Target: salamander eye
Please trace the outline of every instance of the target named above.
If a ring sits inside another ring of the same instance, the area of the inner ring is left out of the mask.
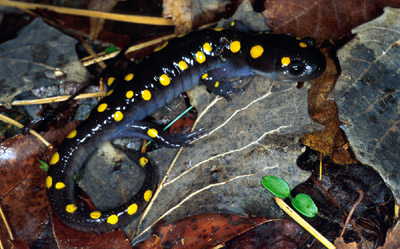
[[[310,37],[306,37],[302,39],[302,43],[303,42],[310,46],[315,46],[315,42],[316,43],[314,39]]]
[[[297,61],[292,62],[289,66],[289,69],[288,70],[290,74],[294,75],[298,75],[303,73],[305,69],[305,67],[304,63]]]

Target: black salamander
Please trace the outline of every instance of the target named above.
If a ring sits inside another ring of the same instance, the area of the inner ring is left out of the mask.
[[[141,120],[180,94],[201,83],[205,84],[209,91],[222,96],[230,100],[229,94],[242,90],[233,86],[234,82],[228,80],[256,75],[269,77],[275,80],[291,82],[312,80],[322,74],[325,69],[325,57],[316,47],[312,38],[294,38],[288,35],[270,34],[254,34],[218,28],[193,32],[170,41],[155,49],[153,53],[136,66],[135,70],[120,77],[109,77],[106,82],[110,90],[78,128],[70,133],[51,159],[46,184],[49,200],[53,213],[65,224],[79,231],[101,233],[110,231],[125,225],[140,214],[152,197],[158,181],[155,169],[144,155],[134,158],[145,172],[145,179],[141,189],[126,203],[109,211],[91,211],[77,205],[74,196],[74,182],[73,178],[90,154],[94,152],[102,142],[121,137],[134,137],[147,139],[168,147],[179,147],[187,145],[199,136],[199,131],[188,134],[170,135],[152,124]]]

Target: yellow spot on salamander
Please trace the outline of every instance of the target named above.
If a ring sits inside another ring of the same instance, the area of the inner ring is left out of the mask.
[[[46,181],[46,187],[49,189],[52,185],[52,177],[51,176],[47,176]]]
[[[65,208],[68,213],[73,213],[77,210],[77,206],[74,204],[70,204],[66,205],[66,208]]]
[[[281,62],[283,66],[288,66],[290,63],[291,62],[289,57],[282,57]]]
[[[219,81],[216,81],[214,86],[217,88],[219,87]]]
[[[176,36],[179,38],[181,38],[185,36],[187,34],[180,34]]]
[[[188,67],[187,63],[185,61],[181,60],[178,64],[180,70],[183,71],[187,69]]]
[[[301,40],[301,37],[297,37],[294,39]]]
[[[142,98],[146,101],[150,100],[151,98],[151,93],[150,91],[146,89],[147,90],[143,90],[141,94]]]
[[[215,31],[222,31],[224,29],[222,28],[214,28]]]
[[[118,216],[113,214],[114,215],[110,215],[107,219],[107,223],[114,225],[115,224],[118,222]]]
[[[77,133],[77,130],[74,130],[70,132],[67,136],[68,139],[71,139],[75,137]]]
[[[115,78],[113,77],[109,77],[107,81],[107,85],[110,86],[112,85],[115,80]]]
[[[152,196],[152,191],[151,190],[147,190],[146,192],[145,190],[144,196],[144,200],[147,202],[149,202]]]
[[[114,90],[113,89],[109,91],[106,93],[106,96],[110,96],[113,92]]]
[[[232,21],[230,25],[233,27],[235,25],[235,21]]]
[[[134,75],[135,74],[129,73],[131,74],[127,74],[124,79],[126,80],[124,81],[131,81],[133,79]]]
[[[84,119],[85,120],[86,120],[90,117],[90,113],[89,115],[88,113]]]
[[[144,167],[148,162],[148,159],[144,157],[141,157],[139,160],[139,162],[140,166]]]
[[[114,120],[118,122],[119,120],[120,122],[123,118],[123,113],[119,111],[116,111],[114,114]]]
[[[127,209],[127,213],[130,215],[132,215],[136,213],[138,209],[138,205],[135,203],[133,204],[131,204]]]
[[[160,76],[159,79],[160,84],[164,86],[168,86],[170,83],[170,78],[165,74],[164,74]]]
[[[253,59],[259,58],[263,53],[264,51],[263,47],[259,45],[255,45],[257,46],[253,46],[250,51],[250,54]]]
[[[233,41],[230,45],[230,50],[232,53],[236,53],[240,51],[241,45],[239,41]]]
[[[203,46],[203,51],[207,53],[208,55],[212,50],[212,49],[210,45],[210,43],[204,43]]]
[[[65,188],[65,184],[62,182],[57,182],[55,186],[56,189],[61,189]]]
[[[94,211],[90,213],[90,217],[93,219],[97,219],[101,217],[101,212],[97,211]]]
[[[154,138],[158,136],[158,131],[156,129],[152,128],[148,130],[147,133],[149,137]]]
[[[59,160],[59,153],[57,152],[56,151],[50,161],[50,165],[52,165],[56,164]]]
[[[157,52],[161,50],[167,46],[168,42],[167,40],[166,42],[161,45],[161,46],[157,47],[152,51]]]
[[[206,79],[208,77],[208,73],[206,73],[201,76],[202,79]]]
[[[198,63],[202,64],[206,59],[205,55],[200,51],[199,51],[195,54],[195,58]]]
[[[305,44],[307,43],[301,42],[299,44],[300,47],[305,48],[309,45]]]
[[[108,105],[105,103],[103,103],[99,105],[97,109],[98,112],[102,112],[106,109]]]
[[[128,99],[132,98],[134,94],[133,91],[129,90],[131,91],[127,91],[126,94],[126,98],[128,98]]]

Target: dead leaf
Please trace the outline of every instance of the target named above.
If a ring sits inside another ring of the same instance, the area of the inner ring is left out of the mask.
[[[299,225],[295,221],[287,219],[283,219],[281,220],[273,220],[256,227],[234,238],[226,243],[226,248],[272,248],[276,249],[281,248],[290,249],[305,248],[301,243],[303,242],[304,236],[308,236],[308,233]]]
[[[22,239],[28,244],[34,241],[40,233],[42,225],[48,220],[48,205],[46,191],[44,184],[45,172],[39,168],[39,163],[36,159],[41,157],[45,153],[49,156],[52,152],[48,150],[43,143],[39,142],[37,138],[31,135],[19,135],[6,140],[0,144],[0,151],[2,151],[0,159],[0,176],[1,204],[3,208],[8,222],[11,228],[14,233],[14,237]],[[56,147],[62,140],[75,126],[73,123],[69,123],[64,129],[50,131],[40,135]]]
[[[308,94],[308,109],[310,117],[315,121],[325,126],[326,127],[324,131],[316,132],[305,135],[301,138],[301,143],[308,146],[314,150],[321,152],[325,156],[331,156],[333,161],[338,164],[353,164],[357,162],[352,156],[351,151],[345,148],[347,141],[340,128],[340,122],[338,118],[338,112],[336,104],[334,100],[329,99],[328,95],[332,90],[335,85],[338,73],[335,63],[328,55],[327,58],[327,67],[325,72],[320,77],[313,81],[314,83],[310,88]],[[328,54],[327,50],[324,50],[325,54]]]
[[[88,8],[89,10],[93,10],[107,12],[111,12],[111,11],[119,1],[120,0],[90,0],[88,3]],[[89,37],[92,42],[96,40],[102,30],[102,29],[104,25],[105,19],[91,17],[90,20],[90,32]]]
[[[358,246],[356,242],[345,243],[342,237],[340,237],[335,239],[334,244],[335,245],[337,249],[358,249]]]
[[[400,13],[398,9],[385,8],[385,13],[380,17],[353,30],[357,34],[355,38],[338,51],[338,56],[342,71],[334,89],[330,96],[335,99],[339,109],[339,118],[344,121],[341,127],[345,132],[351,147],[359,161],[372,167],[381,175],[385,182],[394,194],[396,202],[400,202],[400,173],[398,169],[400,158],[399,150],[400,146],[400,120],[399,103],[400,95],[399,84],[400,52],[399,48],[400,40]]]
[[[250,218],[246,218],[231,214],[203,214],[189,217],[178,221],[172,224],[162,225],[158,227],[154,231],[157,236],[153,235],[151,239],[134,247],[137,249],[154,248],[154,245],[161,245],[165,248],[188,248],[197,249],[214,247],[224,243],[232,238],[268,221],[267,219],[262,217]]]
[[[57,245],[61,248],[91,248],[95,249],[100,248],[130,249],[132,248],[129,241],[121,230],[113,231],[107,233],[101,234],[87,233],[78,231],[67,226],[62,223],[56,216],[52,215],[52,222],[54,231],[54,235],[57,242]]]
[[[400,223],[398,220],[395,225],[391,228],[388,230],[385,242],[386,243],[382,246],[377,248],[380,249],[396,249],[400,248],[400,238],[399,240],[400,234]]]
[[[278,33],[288,33],[302,37],[310,36],[315,38],[319,42],[329,39],[339,39],[345,36],[351,35],[351,29],[363,23],[376,17],[382,13],[382,8],[385,6],[400,7],[400,1],[384,0],[351,0],[343,1],[321,0],[301,0],[297,1],[275,0],[266,0],[264,4],[265,8],[263,14],[269,27]]]
[[[163,5],[163,18],[171,18],[175,26],[175,33],[179,34],[186,33],[202,25],[202,24],[209,23],[215,21],[218,16],[227,11],[227,6],[233,4],[228,0],[195,0],[191,1],[185,0],[164,0]]]

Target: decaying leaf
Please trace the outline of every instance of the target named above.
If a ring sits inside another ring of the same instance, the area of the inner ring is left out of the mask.
[[[48,220],[48,204],[45,186],[44,187],[45,172],[39,168],[39,162],[36,160],[45,153],[51,154],[43,143],[42,143],[35,137],[31,135],[19,135],[8,139],[1,143],[0,148],[1,153],[0,162],[0,176],[1,204],[7,220],[11,228],[14,233],[14,237],[22,239],[28,243],[32,243],[40,233],[42,225]],[[56,147],[62,140],[75,126],[72,122],[62,129],[51,131],[41,135]]]
[[[343,238],[340,237],[340,238],[335,239],[334,244],[335,245],[337,249],[358,249],[357,243],[356,242],[352,242],[346,243],[344,242]]]
[[[105,0],[107,1],[101,0],[90,0],[88,3],[88,9],[93,10],[108,12],[112,12],[111,11],[115,6],[118,2],[120,0]],[[104,25],[105,19],[95,18],[91,17],[90,20],[90,38],[91,42],[96,40]]]
[[[92,10],[96,10],[100,11],[109,12],[113,9],[118,2],[120,0],[114,0],[110,1],[110,0],[106,1],[100,0],[90,0],[88,4],[88,9]],[[90,20],[90,32],[89,36],[91,41],[95,41],[99,35],[104,25],[105,19],[91,17]]]
[[[294,35],[303,37],[310,36],[316,38],[319,42],[329,39],[339,39],[350,34],[351,29],[377,16],[382,13],[382,8],[385,6],[400,7],[400,1],[384,0],[352,0],[342,1],[320,0],[301,0],[297,1],[275,0],[266,0],[264,4],[265,10],[263,13],[266,19],[267,25],[277,33],[290,33]]]
[[[175,32],[178,33],[186,33],[197,27],[201,26],[203,24],[211,22],[216,21],[216,17],[222,13],[226,12],[226,7],[232,3],[228,0],[195,0],[191,1],[187,0],[163,0],[163,17],[168,18],[172,18],[173,23],[176,27]]]
[[[400,157],[400,134],[399,130],[400,122],[399,102],[400,96],[399,86],[400,50],[400,21],[400,9],[385,8],[385,13],[380,17],[353,30],[357,36],[337,53],[342,68],[342,72],[331,95],[335,99],[339,109],[340,120],[345,122],[342,127],[358,160],[363,163],[369,165],[377,170],[394,194],[396,202],[400,202],[400,172],[398,168]]]
[[[400,248],[400,242],[399,238],[400,234],[400,223],[398,220],[397,222],[393,227],[388,230],[387,235],[384,246],[378,247],[378,249],[395,249]]]
[[[183,149],[174,163],[166,181],[161,187],[160,191],[151,204],[149,211],[140,229],[144,230],[160,217],[167,221],[174,220],[194,214],[219,212],[248,213],[271,217],[279,217],[280,213],[275,206],[265,203],[273,203],[271,195],[261,187],[260,182],[263,176],[268,174],[282,177],[289,182],[290,186],[295,186],[306,179],[308,174],[296,167],[296,160],[301,151],[298,141],[300,136],[312,130],[320,128],[308,118],[306,99],[307,89],[297,89],[294,83],[273,82],[262,78],[255,78],[248,86],[244,94],[238,94],[233,97],[232,103],[228,103],[225,99],[208,94],[204,91],[204,87],[200,87],[190,93],[199,113],[197,127],[206,127],[208,134],[188,148]],[[162,168],[172,161],[173,157],[168,149],[161,149],[152,154],[152,158],[157,166]]]
[[[279,219],[277,220],[273,220],[259,226],[247,232],[236,237],[227,243],[226,244],[226,248],[280,248],[291,249],[304,248],[304,238],[305,234],[307,234],[306,230],[305,230],[292,219]]]
[[[253,218],[249,217],[247,218],[231,214],[222,214],[210,214],[198,215],[185,218],[174,223],[158,226],[154,229],[154,233],[150,239],[134,247],[136,249],[154,248],[158,246],[158,248],[187,248],[196,249],[216,247],[245,232],[255,227],[268,221],[266,218],[260,217]]]
[[[333,161],[338,164],[352,164],[356,162],[351,153],[346,146],[346,139],[340,128],[340,122],[338,118],[338,112],[336,104],[334,100],[329,99],[328,95],[334,87],[338,76],[338,71],[334,62],[328,55],[327,58],[327,68],[323,75],[313,81],[314,83],[310,88],[308,94],[308,108],[310,117],[315,121],[325,126],[325,130],[311,133],[304,136],[301,139],[302,144],[306,145],[315,150],[320,152],[325,156],[331,156]],[[327,54],[326,49],[325,52]]]
[[[124,249],[128,249],[132,248],[128,240],[121,230],[119,230],[103,234],[86,233],[75,230],[63,224],[59,220],[56,216],[52,215],[52,222],[54,230],[54,236],[57,242],[58,248],[107,248]]]

